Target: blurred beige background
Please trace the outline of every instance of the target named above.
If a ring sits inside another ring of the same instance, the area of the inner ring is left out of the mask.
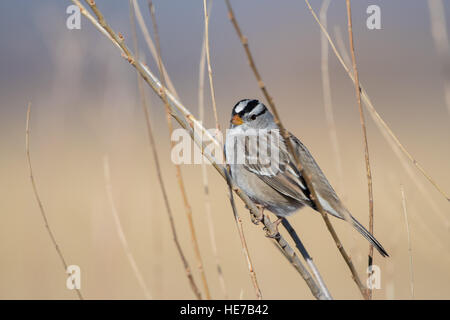
[[[32,192],[25,156],[25,123],[27,102],[32,101],[31,132],[31,153],[37,185],[52,228],[68,263],[79,265],[82,273],[82,293],[87,299],[142,299],[144,295],[133,273],[117,235],[105,188],[103,157],[107,155],[110,162],[113,197],[132,253],[154,298],[161,299],[194,299],[173,242],[147,139],[143,113],[140,105],[135,72],[112,45],[83,18],[81,30],[68,30],[65,26],[67,1],[30,1],[0,2],[0,151],[0,257],[0,299],[74,299],[77,295],[65,288],[66,276],[46,231]],[[348,77],[330,51],[331,92],[342,159],[344,178],[340,180],[325,121],[320,66],[320,31],[303,1],[232,1],[238,19],[247,37],[262,75],[277,104],[285,125],[306,144],[355,217],[368,226],[368,203],[363,146],[354,89]],[[443,71],[431,35],[427,1],[353,1],[354,32],[360,78],[378,111],[407,148],[448,193],[450,189],[450,118],[445,105]],[[374,182],[375,235],[392,257],[383,260],[376,252],[374,263],[381,267],[381,289],[374,292],[374,299],[411,299],[407,233],[401,202],[400,185],[404,185],[411,230],[415,297],[425,299],[450,299],[450,266],[449,203],[413,168],[416,179],[425,186],[426,192],[421,191],[407,173],[366,112],[369,144]],[[197,115],[198,68],[203,32],[203,1],[155,1],[164,61],[183,102]],[[263,98],[249,68],[242,48],[227,18],[224,2],[215,0],[210,21],[211,50],[217,101],[222,128],[227,128],[232,105],[242,98]],[[264,235],[261,226],[253,225],[242,203],[237,201],[263,297],[267,299],[312,299],[304,282]],[[226,185],[213,168],[208,168],[213,211],[219,251],[229,297],[251,299],[255,297],[227,196]],[[360,295],[320,216],[306,208],[290,219],[310,252],[335,299],[359,299]],[[174,169],[170,159],[169,141],[162,102],[147,89],[151,104],[151,115],[158,142],[158,149],[180,239],[199,286],[200,282]],[[206,222],[200,165],[185,165],[183,169],[206,272],[213,298],[223,298],[218,279]],[[347,224],[332,219],[360,274],[364,276],[367,263],[368,243]],[[128,0],[98,1],[98,5],[114,29],[122,32],[131,46]],[[329,11],[329,30],[339,27],[347,44],[345,1],[332,1]],[[382,30],[368,30],[365,26],[367,5],[376,3],[381,7]],[[208,89],[204,91],[209,128],[214,126]],[[153,71],[158,71],[140,36],[141,50]],[[149,26],[150,22],[145,1],[139,1]],[[311,1],[318,11],[322,1]],[[449,17],[450,9],[446,2],[445,16]]]

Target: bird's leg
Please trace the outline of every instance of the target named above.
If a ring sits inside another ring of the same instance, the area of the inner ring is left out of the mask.
[[[254,214],[251,214],[251,221],[256,225],[263,221],[264,217],[264,207],[262,205],[256,204],[256,206],[261,214],[261,218],[256,217]]]
[[[274,225],[277,232],[278,232],[278,228],[280,223],[282,222],[284,218],[282,217],[278,217],[278,219],[273,222]]]

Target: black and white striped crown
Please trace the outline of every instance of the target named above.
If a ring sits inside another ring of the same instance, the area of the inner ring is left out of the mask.
[[[254,99],[244,99],[242,100],[241,100],[233,107],[232,116],[237,115],[241,116],[245,114],[247,114],[251,112],[255,109],[257,108],[259,110],[255,110],[258,114],[262,112],[263,114],[266,110],[266,109],[265,105],[258,100]]]

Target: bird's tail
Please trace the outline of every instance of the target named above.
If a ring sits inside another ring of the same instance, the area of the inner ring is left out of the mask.
[[[389,257],[388,253],[386,251],[382,246],[369,231],[365,229],[365,227],[360,224],[353,216],[349,216],[351,217],[351,222],[356,229],[357,230],[376,248],[383,257]]]

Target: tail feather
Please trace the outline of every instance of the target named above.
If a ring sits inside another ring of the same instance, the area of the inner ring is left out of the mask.
[[[383,257],[389,257],[388,253],[386,251],[383,247],[368,230],[366,230],[364,226],[363,226],[353,217],[351,217],[353,225],[372,245],[376,248]]]

